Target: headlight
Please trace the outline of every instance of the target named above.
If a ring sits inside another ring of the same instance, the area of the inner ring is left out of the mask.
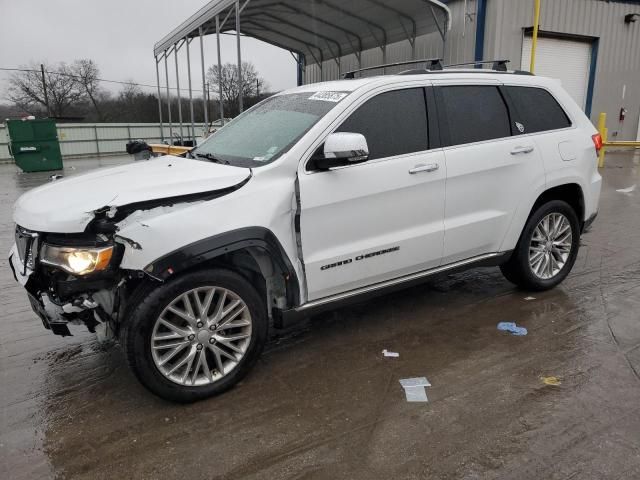
[[[92,247],[61,247],[44,244],[41,253],[41,263],[58,267],[72,274],[81,275],[103,270],[107,268],[111,260],[113,253],[113,246],[96,248]]]

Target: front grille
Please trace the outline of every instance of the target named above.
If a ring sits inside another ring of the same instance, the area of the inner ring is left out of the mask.
[[[19,226],[16,226],[15,235],[15,240],[20,262],[25,266],[25,272],[27,267],[33,269],[37,250],[37,245],[38,233],[30,231]]]

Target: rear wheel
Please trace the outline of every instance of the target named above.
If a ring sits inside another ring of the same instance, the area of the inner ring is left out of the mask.
[[[564,280],[573,266],[578,252],[580,239],[580,231],[578,218],[573,208],[564,201],[554,200],[539,207],[530,217],[510,260],[501,266],[501,271],[509,281],[525,289],[538,290],[546,290],[554,287]]]
[[[220,393],[230,388],[243,378],[257,359],[262,350],[267,337],[268,322],[264,304],[254,287],[241,276],[231,271],[221,269],[189,273],[153,291],[134,311],[126,326],[123,340],[129,364],[136,376],[149,390],[163,398],[179,402],[191,402]]]

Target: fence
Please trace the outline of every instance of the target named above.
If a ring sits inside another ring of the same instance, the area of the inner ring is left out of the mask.
[[[161,139],[160,125],[156,123],[133,123],[129,124],[123,123],[84,123],[80,124],[57,124],[57,130],[62,154],[65,158],[120,154],[125,154],[126,143],[131,140],[142,139],[150,143],[160,143]],[[5,125],[0,123],[0,160],[12,159],[8,149],[8,133]],[[195,124],[195,136],[200,137],[204,131],[204,124]],[[190,125],[183,125],[183,134],[186,140],[190,135]],[[165,141],[169,139],[169,125],[163,125]],[[179,129],[178,125],[173,125],[174,136]]]

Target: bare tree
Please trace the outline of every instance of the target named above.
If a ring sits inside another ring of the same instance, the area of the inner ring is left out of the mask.
[[[118,95],[119,100],[126,103],[131,103],[139,96],[143,94],[141,88],[132,80],[129,81],[132,83],[126,83],[122,88]]]
[[[225,104],[226,108],[230,109],[230,113],[237,113],[237,108],[240,90],[243,94],[243,98],[255,97],[267,88],[265,80],[259,75],[254,65],[249,62],[242,62],[242,70],[241,81],[238,80],[238,69],[236,64],[228,63],[222,65],[222,69],[221,76],[217,65],[212,66],[208,69],[207,76],[209,87],[212,92],[219,92]]]
[[[99,101],[102,92],[99,83],[99,70],[96,63],[89,59],[74,60],[76,61],[70,66],[70,71],[75,77],[80,86],[93,106],[99,121],[104,121],[105,119],[99,107]]]
[[[158,100],[155,93],[146,92],[131,78],[126,80],[120,91],[112,95],[108,89],[102,87],[98,65],[90,59],[79,59],[68,65],[61,63],[44,65],[44,82],[40,64],[32,63],[10,77],[6,98],[14,103],[8,108],[0,108],[6,114],[0,114],[0,118],[11,117],[18,117],[26,115],[47,116],[47,103],[50,117],[72,117],[77,120],[91,122],[157,122],[159,118],[158,111]],[[250,75],[245,75],[245,84],[251,82],[251,89],[245,88],[246,102],[247,108],[259,100],[252,96],[255,91],[255,80],[259,81],[261,97],[264,88],[262,79],[258,79],[254,67],[245,65],[245,73],[250,71]],[[202,102],[194,100],[194,111],[196,118],[202,118],[204,114]],[[162,103],[163,119],[168,117],[168,107],[164,98]],[[177,99],[174,93],[171,99],[172,112],[177,110]],[[217,106],[216,102],[210,102],[208,111],[213,113],[214,119]],[[237,114],[237,94],[235,94],[235,111]],[[234,114],[234,108],[228,108],[228,114]],[[227,98],[234,98],[232,92]],[[227,70],[234,69],[228,65]]]
[[[25,71],[14,73],[9,78],[8,99],[14,102],[20,108],[32,114],[41,115],[46,112],[47,103],[45,99],[45,86],[51,115],[55,117],[64,116],[70,112],[71,108],[85,100],[86,93],[69,67],[65,63],[61,63],[56,66],[44,66],[44,82],[38,65],[32,64],[27,67],[22,67]]]
[[[118,94],[116,102],[119,116],[121,118],[136,118],[137,114],[140,113],[140,101],[144,96],[139,86],[134,84],[132,80],[132,83],[125,84]]]

